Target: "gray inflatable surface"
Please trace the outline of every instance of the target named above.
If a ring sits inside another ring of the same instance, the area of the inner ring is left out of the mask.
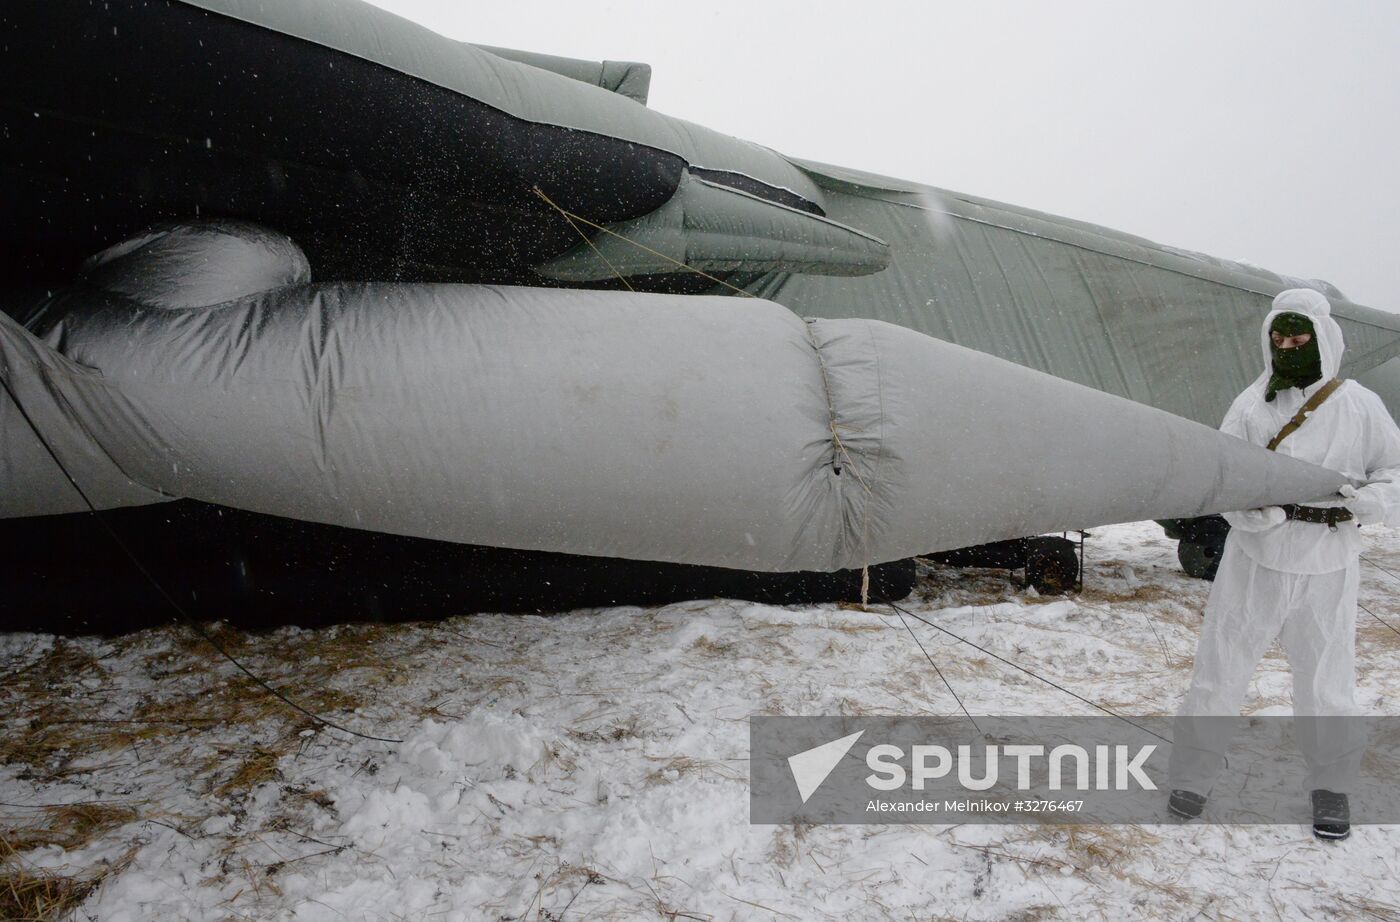
[[[220,214],[258,221],[297,236],[314,256],[317,270],[345,278],[630,286],[643,290],[722,294],[696,268],[808,317],[880,319],[1214,426],[1257,370],[1256,331],[1272,297],[1300,280],[1082,222],[855,169],[803,160],[660,113],[641,104],[644,67],[563,59],[465,44],[357,0],[209,0],[93,7],[79,0],[15,5],[6,64],[27,143],[0,154],[18,195],[7,247],[42,274],[45,289],[67,279],[66,257],[88,252],[164,217]],[[1400,318],[1348,302],[1334,286],[1303,280],[1327,294],[1350,347],[1341,373],[1354,378],[1400,356]],[[1189,352],[1177,345],[1182,328],[1194,333]],[[534,194],[536,189],[576,217],[560,213]],[[171,137],[189,139],[191,150],[170,146]]]
[[[1273,454],[1190,421],[886,323],[863,319],[804,321],[782,306],[756,299],[435,284],[307,284],[295,245],[257,228],[226,226],[165,229],[154,244],[114,247],[81,285],[48,299],[26,330],[0,316],[0,356],[10,392],[0,412],[0,517],[79,510],[85,505],[30,430],[36,426],[87,494],[102,507],[184,497],[282,516],[472,544],[777,571],[839,569],[1046,531],[1320,499],[1344,483],[1340,475]],[[279,286],[250,295],[244,278]],[[127,282],[153,279],[149,300]]]

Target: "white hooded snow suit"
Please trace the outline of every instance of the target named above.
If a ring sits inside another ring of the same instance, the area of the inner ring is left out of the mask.
[[[1361,541],[1357,524],[1400,526],[1400,430],[1379,397],[1354,381],[1346,381],[1275,450],[1342,473],[1362,484],[1353,496],[1309,505],[1349,507],[1358,518],[1332,529],[1326,525],[1286,519],[1279,507],[1225,514],[1232,527],[1207,604],[1190,688],[1178,713],[1170,765],[1171,787],[1208,795],[1223,762],[1235,721],[1186,719],[1201,716],[1238,716],[1254,669],[1275,638],[1280,638],[1293,674],[1293,709],[1296,717],[1357,715],[1353,655]],[[1324,295],[1307,288],[1280,292],[1261,328],[1265,372],[1233,401],[1220,430],[1265,446],[1317,390],[1337,375],[1345,342]],[[1309,769],[1308,787],[1345,793],[1354,791],[1366,740],[1356,721],[1314,720],[1299,724],[1297,736]],[[1272,369],[1270,330],[1275,316],[1287,312],[1310,317],[1318,342],[1323,376],[1308,387],[1281,389],[1272,402],[1264,400]]]

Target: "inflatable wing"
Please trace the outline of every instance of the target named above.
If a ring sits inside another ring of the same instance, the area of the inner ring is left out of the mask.
[[[1279,290],[1307,286],[1329,295],[1349,346],[1342,375],[1357,376],[1400,353],[1400,316],[1351,303],[1328,283],[1287,277],[1254,267],[1167,247],[1123,233],[999,203],[840,168],[797,161],[823,187],[827,215],[877,235],[890,243],[891,265],[887,271],[861,279],[823,279],[775,273],[750,287],[804,314],[827,317],[866,316],[883,319],[1216,426],[1234,398],[1257,375],[1257,348],[1250,352],[1250,336]],[[1192,330],[1191,354],[1183,356],[1175,331]],[[1400,414],[1400,402],[1390,403],[1392,413]]]

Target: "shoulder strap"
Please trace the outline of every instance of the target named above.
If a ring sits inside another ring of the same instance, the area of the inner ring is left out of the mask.
[[[1267,446],[1268,450],[1273,450],[1304,423],[1310,414],[1316,410],[1326,399],[1340,387],[1342,383],[1341,379],[1332,379],[1316,391],[1304,404],[1294,416],[1274,437]]]

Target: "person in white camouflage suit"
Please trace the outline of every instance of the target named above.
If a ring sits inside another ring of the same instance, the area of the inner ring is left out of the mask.
[[[1354,792],[1366,739],[1355,720],[1327,720],[1356,715],[1354,654],[1361,525],[1400,525],[1400,430],[1379,397],[1352,380],[1334,384],[1344,349],[1343,337],[1325,296],[1311,289],[1291,289],[1278,294],[1262,325],[1263,373],[1232,403],[1220,430],[1260,445],[1269,445],[1302,410],[1314,407],[1274,450],[1342,473],[1360,485],[1344,488],[1335,501],[1309,506],[1275,506],[1225,514],[1231,528],[1206,608],[1190,688],[1178,713],[1170,764],[1170,811],[1181,818],[1199,817],[1224,760],[1234,722],[1217,718],[1238,716],[1255,667],[1274,640],[1280,638],[1293,674],[1293,702],[1299,742],[1308,766],[1316,836],[1327,839],[1344,839],[1350,832],[1349,792]]]

